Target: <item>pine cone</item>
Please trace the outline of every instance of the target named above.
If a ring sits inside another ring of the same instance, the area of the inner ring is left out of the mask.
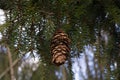
[[[70,43],[70,39],[69,39],[67,34],[61,29],[58,29],[53,36],[51,42],[51,47],[52,61],[53,63],[59,66],[60,65],[64,64],[68,57],[68,55],[70,52],[70,48],[69,47]]]

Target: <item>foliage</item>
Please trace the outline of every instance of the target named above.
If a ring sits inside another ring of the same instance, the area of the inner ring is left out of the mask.
[[[15,54],[14,60],[21,54],[24,52],[28,52],[29,51],[33,56],[33,51],[35,50],[39,54],[42,61],[42,63],[38,69],[39,70],[33,77],[33,80],[37,78],[34,78],[34,77],[38,77],[39,72],[41,69],[40,76],[41,74],[41,79],[39,80],[47,80],[46,77],[48,77],[52,76],[51,80],[54,79],[58,80],[59,79],[55,76],[54,71],[58,71],[58,70],[55,66],[51,66],[50,44],[51,38],[53,34],[57,28],[62,28],[69,36],[72,42],[71,45],[71,50],[70,59],[66,65],[71,66],[72,61],[71,58],[75,58],[76,56],[82,54],[80,53],[85,51],[84,46],[89,45],[93,46],[97,49],[95,53],[93,54],[97,57],[95,57],[95,61],[97,59],[96,65],[98,65],[99,72],[100,70],[100,75],[104,75],[105,77],[102,76],[94,78],[89,76],[89,80],[106,80],[112,80],[112,78],[116,80],[120,78],[119,73],[120,75],[120,69],[118,69],[120,66],[119,55],[120,55],[119,51],[120,45],[119,47],[120,42],[119,39],[120,39],[119,35],[120,31],[116,31],[116,24],[119,25],[120,23],[120,6],[118,5],[119,1],[120,0],[13,0],[15,1],[0,0],[0,8],[4,10],[5,12],[6,19],[6,23],[2,25],[0,25],[0,30],[3,36],[3,38],[0,43],[9,45],[11,47],[11,51]],[[104,36],[101,31],[107,32],[108,43],[106,45],[106,41]],[[109,66],[113,65],[115,68],[115,63],[117,64],[117,68],[116,68],[112,71],[111,67]],[[70,66],[68,71],[67,74],[71,74],[72,69]],[[49,75],[51,69],[52,69],[52,73],[53,74]],[[79,52],[77,53],[71,53],[75,51]],[[43,66],[45,65],[42,64],[44,64],[49,65],[45,67]],[[108,71],[105,74],[104,70]],[[73,77],[71,77],[71,80],[73,80]]]

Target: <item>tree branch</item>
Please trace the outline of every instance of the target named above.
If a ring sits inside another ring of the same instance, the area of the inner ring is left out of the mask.
[[[11,53],[9,47],[7,47],[7,51],[9,62],[10,70],[11,80],[15,80],[14,71],[13,67],[12,66],[12,58]]]
[[[12,67],[13,68],[21,59],[23,57],[20,57],[18,58],[14,61],[12,65],[10,65],[12,66],[7,68],[0,76],[0,80],[1,80],[1,78],[5,76],[5,74],[9,72],[10,70],[10,68]],[[29,48],[27,51],[22,54],[24,55],[26,53],[28,53],[26,52],[31,50]],[[16,52],[16,51],[15,50],[15,52]]]
[[[0,75],[0,79],[5,76],[6,73],[10,71],[10,67],[9,67]],[[11,66],[12,67],[13,67],[18,63],[21,58],[19,58],[15,60]]]

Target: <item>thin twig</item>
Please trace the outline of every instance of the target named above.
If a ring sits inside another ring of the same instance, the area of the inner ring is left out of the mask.
[[[9,67],[0,75],[0,79],[5,76],[5,74],[9,72],[10,71],[10,67]],[[12,66],[13,67],[18,63],[21,58],[16,59],[13,63]]]
[[[11,53],[9,47],[7,47],[7,50],[9,62],[10,70],[11,80],[15,80],[14,71],[13,67],[12,66],[12,58]]]
[[[10,67],[8,67],[0,76],[0,80],[1,80],[1,78],[5,76],[5,74],[9,72],[10,71]],[[12,63],[14,64],[10,65],[13,67],[21,60],[22,56],[18,58]],[[29,51],[31,50],[29,48],[27,51],[23,53],[23,55]],[[16,52],[16,51],[15,50],[15,52]]]

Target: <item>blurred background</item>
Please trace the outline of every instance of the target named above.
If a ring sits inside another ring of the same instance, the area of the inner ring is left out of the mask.
[[[120,80],[120,0],[0,0],[0,80],[56,80]],[[57,66],[51,62],[52,60],[52,56],[50,52],[50,44],[52,37],[55,32],[57,28],[61,28],[68,35],[71,40],[70,48],[71,50],[69,56],[67,60],[63,65]]]

